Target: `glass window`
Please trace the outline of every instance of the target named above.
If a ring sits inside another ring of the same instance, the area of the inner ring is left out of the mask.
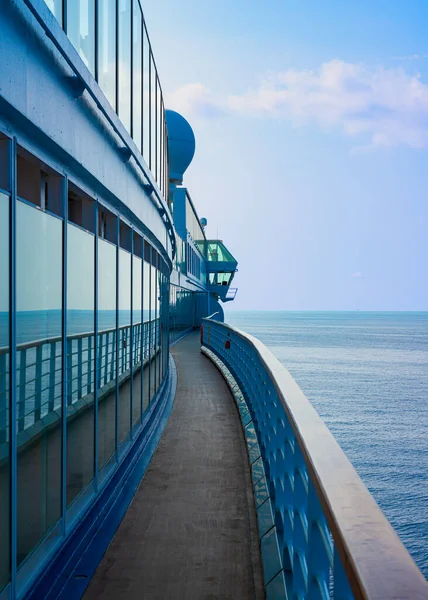
[[[63,25],[63,11],[62,13],[63,0],[45,0],[45,2],[60,24],[62,28]]]
[[[133,128],[132,130],[133,138],[138,148],[142,151],[142,15],[138,0],[133,0],[133,102]]]
[[[140,422],[142,406],[142,388],[141,384],[142,368],[142,273],[142,259],[134,254],[133,259],[133,270],[132,274],[133,286],[132,293],[133,303],[132,307],[133,317],[133,386],[133,393],[132,418],[133,426]]]
[[[66,23],[67,29],[67,35],[91,73],[95,75],[95,0],[75,0],[67,2],[67,19]]]
[[[131,364],[130,366],[131,344],[131,254],[121,248],[119,250],[119,357],[119,368],[118,372],[119,378],[119,443],[122,443],[126,438],[130,430],[131,421],[130,410],[131,395],[130,384]]]
[[[145,257],[143,264],[143,316],[144,320],[143,327],[143,345],[144,351],[143,358],[144,362],[143,385],[143,411],[147,408],[149,402],[150,378],[150,357],[151,359],[150,344],[151,339],[150,332],[150,270],[151,268]]]
[[[156,177],[156,105],[156,72],[152,54],[150,52],[150,164],[149,166],[154,177]]]
[[[58,215],[62,215],[61,194],[61,177],[54,171],[36,157],[32,155],[23,148],[19,147],[17,161],[17,193],[19,197],[43,209]]]
[[[159,185],[161,187],[161,182],[162,162],[161,158],[162,154],[162,141],[161,143],[162,135],[162,123],[161,94],[161,90],[158,79],[156,85],[156,141],[157,165],[156,178]]]
[[[156,304],[156,358],[157,388],[159,387],[161,379],[161,362],[162,358],[161,353],[161,344],[162,328],[161,323],[160,300],[160,282],[161,274],[158,268],[156,271],[156,298],[155,296]]]
[[[150,315],[151,327],[150,331],[151,341],[151,357],[152,361],[150,373],[150,399],[152,399],[157,389],[156,372],[156,367],[157,349],[158,351],[157,342],[157,278],[157,271],[153,264],[150,268],[151,272],[150,278]]]
[[[10,190],[8,183],[8,156],[9,140],[0,133],[0,189],[6,190]]]
[[[94,236],[68,223],[67,234],[67,435],[67,475],[66,479],[67,507],[87,487],[94,477],[94,366],[95,362],[94,345],[94,289],[95,279],[94,256]]]
[[[112,106],[116,111],[116,0],[104,0],[98,3],[98,82],[102,90]]]
[[[205,235],[202,227],[190,201],[188,196],[186,196],[186,228],[192,238],[194,242],[200,242],[201,240],[205,240]]]
[[[119,97],[118,102],[118,115],[127,130],[131,133],[131,102],[132,98],[131,81],[131,0],[119,0],[119,20],[118,25],[119,29],[118,46],[118,56],[119,66],[118,75],[119,79],[118,84],[118,93]]]
[[[98,450],[99,470],[106,463],[115,452],[116,442],[115,434],[116,410],[116,332],[116,298],[117,250],[116,246],[102,239],[98,239],[98,354],[97,358],[98,382]]]
[[[145,27],[143,29],[143,155],[147,164],[149,165],[150,159],[150,70],[149,66],[150,62],[150,48],[147,33]]]
[[[10,513],[10,502],[9,498],[10,480],[9,445],[9,197],[0,192],[0,320],[0,446],[1,450],[0,477],[0,592],[8,582],[10,578],[9,535]]]
[[[62,221],[27,204],[18,201],[17,210],[16,301],[17,305],[16,327],[17,333],[17,432],[18,440],[17,473],[17,525],[18,565],[22,562],[61,517],[61,449],[62,363]],[[31,443],[31,452],[26,451]]]

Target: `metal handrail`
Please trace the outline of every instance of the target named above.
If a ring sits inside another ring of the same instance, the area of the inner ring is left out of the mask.
[[[213,317],[221,313],[218,311],[215,312],[211,315],[206,318],[207,320],[212,319],[213,319]]]
[[[57,344],[62,345],[63,338],[56,336],[18,345],[16,350],[19,354],[17,387],[18,431],[22,431],[32,425],[48,412],[54,412],[61,401],[62,392],[60,384],[62,365],[57,365],[61,358],[61,351],[57,354]],[[80,333],[68,336],[66,342],[67,367],[66,374],[69,387],[67,405],[73,404],[82,394],[84,389],[88,393],[93,391],[92,371],[95,367],[99,375],[99,382],[105,385],[116,377],[116,352],[118,352],[118,377],[130,369],[131,324],[98,331],[99,343],[97,357],[90,340],[94,338],[94,332]],[[160,318],[135,323],[132,327],[134,332],[133,347],[134,357],[142,360],[141,352],[145,357],[149,351],[156,351],[156,330],[160,325]],[[7,356],[4,347],[0,353],[0,382],[7,369]],[[8,412],[8,406],[0,407],[0,421],[4,421]],[[27,363],[27,354],[30,350],[35,351],[35,356]],[[144,348],[137,347],[143,334],[145,338]],[[82,342],[86,338],[89,345],[85,348]],[[77,349],[73,350],[73,345],[77,340]],[[0,389],[0,393],[8,391]],[[74,398],[76,392],[78,397]]]
[[[286,417],[301,451],[309,479],[314,487],[340,559],[350,588],[354,597],[363,599],[419,599],[428,598],[428,584],[394,530],[369,492],[336,440],[287,370],[264,344],[256,338],[229,325],[205,318],[203,344],[217,355],[231,371],[245,395],[243,388],[250,389],[249,395],[256,393],[247,386],[251,379],[257,378],[250,357],[252,352],[256,359],[259,377],[266,376],[281,404]],[[243,371],[237,374],[237,361],[241,361]],[[267,396],[263,402],[273,402],[273,397]],[[217,331],[218,339],[214,339]]]
[[[63,340],[62,336],[52,336],[54,337],[45,338],[28,342],[21,343],[16,346],[17,352],[49,343],[60,342]],[[67,336],[67,340],[70,341],[81,339],[95,335],[94,331],[71,334]],[[98,334],[104,334],[116,332],[116,327],[112,328],[98,330]],[[4,346],[0,348],[0,354],[9,353],[9,346]],[[154,321],[154,320],[146,319],[148,320],[136,322],[132,324],[135,326]],[[131,323],[118,327],[118,332],[130,327]]]

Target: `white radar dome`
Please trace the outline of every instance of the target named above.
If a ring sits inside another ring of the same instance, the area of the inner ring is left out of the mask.
[[[175,182],[182,183],[184,173],[192,161],[195,151],[195,137],[192,128],[186,119],[177,112],[170,110],[166,110],[165,112],[168,135],[169,166],[170,170],[170,179]]]

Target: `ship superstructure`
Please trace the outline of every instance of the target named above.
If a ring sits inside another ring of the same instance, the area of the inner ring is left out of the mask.
[[[184,117],[166,107],[140,0],[2,0],[0,20],[0,600],[97,597],[250,598],[427,598],[427,584],[329,431],[286,370],[258,340],[223,323],[223,304],[234,299],[237,261],[224,241],[207,237],[207,219],[200,218],[183,176],[195,153],[195,136]]]
[[[114,496],[114,484],[141,443],[148,443],[154,434],[156,421],[165,409],[170,387],[169,344],[200,325],[202,318],[214,313],[219,320],[223,314],[218,300],[225,300],[230,286],[224,280],[210,281],[212,257],[198,213],[183,182],[183,174],[194,153],[194,137],[189,124],[177,113],[166,111],[155,60],[139,0],[5,0],[0,11],[0,399],[0,598],[15,598],[27,594],[53,558],[77,540],[91,510],[102,511]],[[232,275],[237,267],[235,260],[222,267]],[[190,140],[182,139],[183,130]]]

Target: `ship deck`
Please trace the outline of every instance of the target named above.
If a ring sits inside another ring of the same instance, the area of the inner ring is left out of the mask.
[[[149,598],[176,599],[230,598],[237,599],[264,598],[264,592],[257,526],[247,454],[237,409],[226,383],[211,361],[201,354],[198,333],[192,333],[171,349],[179,373],[173,410],[156,452],[131,504],[86,591],[85,599]]]

